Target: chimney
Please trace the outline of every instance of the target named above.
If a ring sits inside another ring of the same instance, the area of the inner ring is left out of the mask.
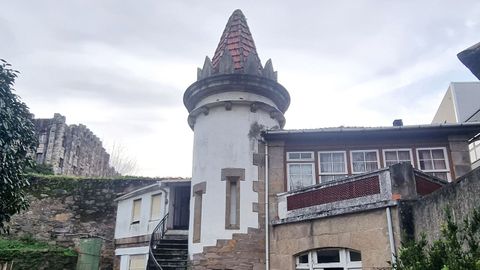
[[[403,126],[403,122],[402,119],[395,119],[393,122],[393,126]]]

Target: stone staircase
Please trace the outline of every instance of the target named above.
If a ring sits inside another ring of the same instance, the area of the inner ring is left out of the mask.
[[[186,270],[188,263],[188,242],[187,235],[171,235],[167,234],[155,247],[153,250],[154,257],[163,270]],[[149,261],[147,269],[150,270],[158,270],[158,268],[154,262]]]

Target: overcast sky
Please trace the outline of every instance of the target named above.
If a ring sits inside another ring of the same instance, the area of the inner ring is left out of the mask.
[[[389,126],[394,119],[402,118],[407,125],[430,123],[450,81],[476,81],[475,77],[457,60],[456,53],[480,41],[480,0],[446,1],[250,1],[179,1],[60,0],[24,1],[0,0],[0,56],[21,72],[16,84],[17,92],[38,118],[51,118],[56,111],[67,117],[67,124],[85,123],[107,146],[115,143],[123,145],[138,164],[137,174],[147,176],[190,176],[193,133],[186,122],[187,112],[182,103],[183,92],[196,78],[196,68],[201,66],[206,55],[212,57],[228,18],[235,9],[240,8],[246,16],[262,63],[271,58],[278,73],[279,82],[287,88],[291,96],[291,105],[286,114],[288,129],[340,126]]]

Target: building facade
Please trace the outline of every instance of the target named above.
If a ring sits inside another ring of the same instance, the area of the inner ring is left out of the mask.
[[[53,118],[47,119],[33,119],[39,143],[34,157],[37,163],[51,165],[55,174],[78,176],[108,177],[118,175],[114,168],[109,165],[110,156],[103,147],[100,139],[96,136],[85,125],[67,125],[65,117],[56,113]]]
[[[197,71],[197,81],[186,89],[183,100],[189,113],[188,122],[194,133],[193,162],[191,185],[187,195],[189,199],[188,258],[191,269],[276,269],[386,269],[395,259],[395,255],[402,239],[413,236],[411,215],[406,214],[404,203],[418,200],[448,185],[472,170],[469,145],[480,131],[480,122],[404,126],[399,120],[391,127],[361,128],[346,127],[305,130],[284,130],[285,114],[290,102],[290,96],[286,89],[277,82],[277,75],[270,60],[262,65],[245,18],[240,10],[236,10],[229,19],[212,60],[206,57],[203,67]],[[163,196],[164,202],[160,206],[172,213],[179,207],[161,194],[159,186],[152,186],[119,198],[118,240],[122,269],[144,269],[149,258],[149,269],[186,269],[184,265],[173,268],[155,252],[160,247],[183,244],[168,239],[168,230],[157,243],[151,229],[158,220],[140,217],[151,215],[153,196]],[[131,230],[143,223],[142,234]],[[141,202],[146,202],[146,210],[141,210]]]

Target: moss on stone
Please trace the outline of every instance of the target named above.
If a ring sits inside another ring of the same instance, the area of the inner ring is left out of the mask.
[[[29,237],[21,239],[14,239],[0,238],[0,261],[13,262],[14,268],[20,270],[32,269],[33,265],[37,269],[49,269],[54,270],[71,269],[75,269],[78,253],[71,249],[53,245],[35,240]]]

